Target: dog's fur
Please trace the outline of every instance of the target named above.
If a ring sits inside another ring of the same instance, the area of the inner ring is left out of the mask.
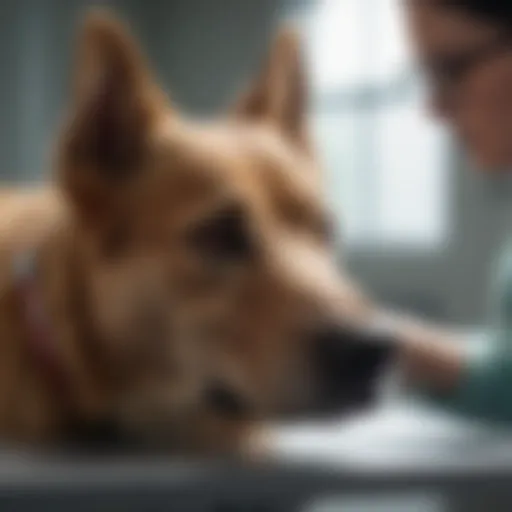
[[[197,124],[183,119],[151,78],[144,61],[126,29],[107,12],[90,13],[81,31],[71,105],[57,145],[55,185],[31,191],[5,190],[0,198],[0,436],[17,441],[44,442],[60,438],[72,419],[92,423],[109,418],[130,432],[174,441],[181,447],[238,449],[254,421],[302,407],[314,395],[315,381],[308,365],[310,342],[307,334],[333,316],[362,314],[366,305],[352,285],[338,273],[331,247],[328,218],[322,199],[322,178],[306,128],[306,90],[297,38],[289,29],[280,33],[259,79],[222,122]],[[58,358],[69,376],[70,404],[51,388],[30,351],[12,264],[25,250],[36,252],[39,271],[37,284],[53,329]],[[233,389],[251,411],[246,417],[222,417],[204,399],[213,382]]]

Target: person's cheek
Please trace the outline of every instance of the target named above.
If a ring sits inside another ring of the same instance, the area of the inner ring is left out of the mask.
[[[509,80],[501,69],[494,69],[484,70],[469,83],[459,104],[459,121],[461,137],[467,146],[473,161],[478,167],[491,171],[500,170],[512,163],[512,98]]]
[[[503,93],[507,98],[504,103],[503,114],[502,112],[504,127],[503,131],[504,145],[504,151],[506,156],[508,169],[512,169],[512,56],[507,59],[506,76],[504,80]]]

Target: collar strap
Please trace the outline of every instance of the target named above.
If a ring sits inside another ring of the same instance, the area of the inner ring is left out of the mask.
[[[70,377],[61,359],[55,334],[45,307],[40,287],[38,285],[38,268],[36,251],[26,251],[14,257],[13,265],[15,294],[20,308],[22,324],[25,330],[25,338],[30,356],[42,375],[52,393],[61,398],[69,405],[71,396]]]

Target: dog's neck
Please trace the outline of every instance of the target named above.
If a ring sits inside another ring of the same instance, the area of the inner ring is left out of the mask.
[[[73,380],[61,358],[60,350],[54,329],[41,293],[42,292],[39,281],[38,257],[37,250],[33,248],[14,255],[13,261],[14,287],[22,325],[23,325],[27,350],[34,364],[39,370],[47,385],[56,397],[60,397],[62,403],[71,409],[73,400],[72,398]]]
[[[91,317],[87,291],[85,285],[85,267],[82,262],[80,247],[75,237],[78,230],[72,226],[66,226],[48,242],[51,247],[42,256],[45,260],[44,283],[48,304],[53,312],[52,321],[56,335],[56,340],[61,351],[63,363],[67,366],[71,390],[74,394],[74,402],[78,412],[87,416],[93,416],[100,413],[106,393],[104,388],[107,378],[105,364],[101,350],[102,343],[99,334],[94,327]]]
[[[31,319],[26,318],[27,297],[23,291],[20,298],[19,277],[11,271],[10,285],[3,290],[3,323],[8,332],[6,337],[19,340],[16,347],[3,347],[3,351],[12,350],[9,358],[20,374],[19,378],[14,371],[7,372],[4,378],[13,380],[8,384],[27,396],[19,398],[27,411],[13,414],[11,410],[21,404],[10,404],[8,398],[0,397],[0,408],[5,407],[9,410],[8,418],[20,418],[13,421],[12,430],[18,430],[21,438],[45,438],[45,431],[53,433],[68,426],[71,421],[95,421],[108,409],[109,391],[101,355],[99,351],[100,341],[88,316],[89,309],[84,288],[84,272],[75,238],[76,230],[73,226],[64,224],[70,220],[64,219],[31,244],[26,244],[22,251],[16,250],[12,253],[13,260],[30,250],[37,264],[37,273],[31,276],[29,292],[37,295],[36,300],[43,313],[52,338],[43,342],[52,344],[47,349],[51,351],[54,362],[59,367],[50,371],[65,374],[65,380],[60,384],[68,389],[59,392],[54,383],[49,381],[47,363],[34,353],[34,336],[39,335],[32,331]],[[4,428],[0,421],[0,431]]]

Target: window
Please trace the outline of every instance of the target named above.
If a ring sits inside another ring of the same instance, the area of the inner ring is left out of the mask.
[[[305,13],[310,65],[312,73],[314,94],[313,111],[314,127],[318,146],[328,172],[329,199],[334,210],[341,218],[345,240],[352,246],[370,245],[435,247],[443,243],[446,230],[446,206],[448,149],[443,131],[428,120],[424,112],[422,85],[412,73],[407,73],[411,60],[401,18],[400,0],[317,0]]]

